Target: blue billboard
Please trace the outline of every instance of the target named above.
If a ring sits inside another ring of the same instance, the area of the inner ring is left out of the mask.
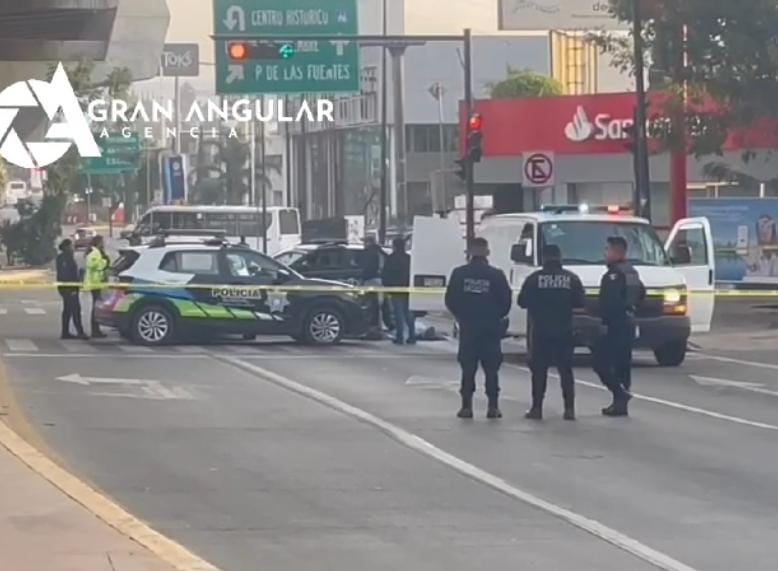
[[[778,198],[759,199],[755,198],[724,198],[722,199],[694,199],[689,202],[690,217],[707,217],[711,223],[716,255],[716,281],[761,284],[778,284]]]
[[[186,171],[186,163],[184,155],[169,155],[161,157],[162,182],[163,186],[165,204],[181,204],[185,203],[188,197],[188,193]]]

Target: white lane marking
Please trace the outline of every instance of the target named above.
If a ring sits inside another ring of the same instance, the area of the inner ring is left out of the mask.
[[[46,314],[46,310],[42,308],[36,307],[25,307],[24,310],[26,314],[31,315],[44,315]]]
[[[8,313],[8,309],[3,307],[0,307],[0,315],[7,315]]]
[[[252,355],[257,353],[257,347],[249,345],[237,345],[235,346],[223,346],[222,349],[226,351],[231,353],[242,354],[248,354]]]
[[[236,358],[226,357],[222,360],[233,364],[237,367],[262,377],[270,382],[372,426],[403,445],[443,464],[472,479],[488,486],[508,496],[544,511],[576,527],[665,571],[695,571],[693,568],[626,535],[595,520],[589,518],[515,487],[502,479],[439,448],[417,435],[407,431],[364,410],[349,404],[327,394],[252,364],[244,362]]]
[[[180,353],[191,354],[200,354],[206,352],[206,348],[202,346],[178,346],[174,349]]]
[[[118,345],[119,349],[122,351],[129,353],[144,354],[153,353],[155,350],[149,347],[134,345]]]
[[[97,396],[111,396],[148,399],[155,400],[194,400],[194,395],[183,388],[169,388],[160,381],[139,379],[95,377],[83,376],[78,373],[59,377],[55,380],[67,383],[90,387],[94,385],[105,386],[137,387],[137,392],[95,392],[89,393]]]
[[[719,378],[694,375],[689,375],[691,379],[701,386],[716,387],[726,387],[744,390],[755,393],[773,396],[778,396],[778,391],[769,390],[764,388],[765,384],[763,383],[737,381]]]
[[[44,353],[18,352],[4,353],[3,356],[9,358],[56,358],[60,359],[71,358],[87,358],[91,359],[102,358],[111,358],[128,360],[137,359],[205,359],[212,357],[207,354],[201,354],[185,355],[173,353],[132,354],[128,353],[109,353],[100,351],[98,354],[94,353]]]
[[[701,408],[650,396],[639,394],[633,392],[632,395],[634,400],[640,400],[665,406],[671,408],[737,424],[747,426],[774,431],[778,431],[778,425],[774,425],[725,414]],[[576,379],[575,384],[602,391],[608,391],[605,387],[597,383]],[[520,370],[531,375],[531,371],[527,368],[509,364],[510,367]],[[549,373],[550,378],[559,379],[558,375]]]
[[[32,340],[28,339],[6,339],[6,344],[11,352],[33,352],[38,351],[38,347]]]
[[[692,353],[689,355],[696,359],[703,360],[713,360],[721,362],[744,365],[772,370],[778,370],[778,365],[760,362],[744,360],[701,353]]]
[[[79,353],[86,352],[95,354],[98,353],[98,348],[86,342],[78,340],[68,340],[66,341],[59,341],[60,345],[69,353]]]

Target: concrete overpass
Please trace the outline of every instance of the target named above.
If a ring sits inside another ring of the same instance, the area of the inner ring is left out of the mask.
[[[156,76],[170,17],[165,0],[26,0],[20,3],[15,0],[0,3],[0,88],[33,77],[44,78],[52,62],[95,61],[95,80],[99,79],[114,68],[123,67],[130,69],[134,80],[148,79]]]

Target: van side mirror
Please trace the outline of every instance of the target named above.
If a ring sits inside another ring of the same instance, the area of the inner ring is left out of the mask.
[[[521,264],[532,264],[533,260],[533,247],[532,240],[525,240],[513,245],[511,249],[511,259],[514,263]]]
[[[688,245],[680,244],[675,246],[674,247],[671,256],[671,261],[673,265],[687,265],[691,263],[691,251]]]

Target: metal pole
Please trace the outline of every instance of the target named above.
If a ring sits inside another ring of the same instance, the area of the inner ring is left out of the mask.
[[[468,243],[475,238],[474,194],[475,190],[474,173],[474,164],[470,157],[465,156],[466,178],[466,234]],[[472,86],[472,58],[471,60],[472,44],[471,29],[468,28],[464,30],[464,80],[465,102],[467,115],[466,122],[472,114],[474,109]]]
[[[151,155],[152,151],[151,147],[147,147],[146,152],[146,209],[151,205],[152,199],[151,182],[152,178],[151,171]]]
[[[441,210],[445,210],[447,194],[446,168],[445,155],[446,151],[445,146],[444,117],[444,88],[442,83],[437,83],[438,103],[440,152],[439,157],[441,193],[443,198],[443,204],[439,206]]]
[[[379,243],[383,244],[386,238],[387,220],[388,192],[388,174],[387,169],[388,147],[387,133],[388,125],[388,118],[387,53],[387,48],[385,44],[382,47],[381,82],[381,137],[380,141],[381,153],[381,168],[379,222]],[[382,31],[384,37],[388,32],[388,21],[387,4],[388,0],[382,0]]]
[[[643,24],[640,10],[641,0],[633,0],[633,27],[636,91],[637,102],[635,115],[636,157],[637,173],[636,180],[639,210],[638,214],[650,220],[651,216],[651,204],[647,128],[647,103],[645,82],[644,55],[644,45],[642,36]]]
[[[285,134],[285,175],[286,197],[286,205],[290,207],[293,205],[292,184],[292,144],[290,126],[290,122],[285,122],[284,126]],[[289,97],[285,95],[285,108],[289,113]]]
[[[250,205],[257,205],[256,180],[256,164],[257,146],[256,123],[253,116],[249,126],[250,148]]]
[[[393,130],[395,134],[394,145],[394,150],[398,211],[398,221],[400,230],[404,232],[409,216],[409,203],[407,187],[407,161],[404,112],[403,61],[404,47],[390,49],[392,60],[393,103],[394,113]]]
[[[182,147],[181,142],[181,127],[182,129],[180,98],[180,83],[179,78],[177,75],[174,79],[175,101],[175,115],[176,119],[175,124],[176,128],[175,147],[175,154],[181,154]]]
[[[263,253],[267,255],[268,251],[268,230],[267,219],[268,215],[267,210],[267,186],[266,182],[265,145],[265,125],[263,121],[260,125],[260,159],[262,179],[261,199],[262,213],[262,241]]]

